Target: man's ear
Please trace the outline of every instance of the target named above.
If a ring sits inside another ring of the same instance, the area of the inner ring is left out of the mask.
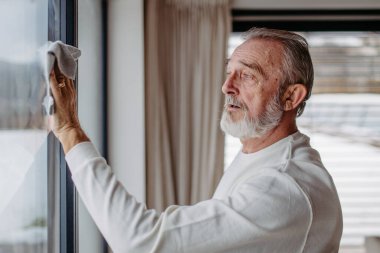
[[[284,111],[289,111],[297,108],[304,100],[307,94],[307,90],[305,86],[302,84],[292,84],[294,85],[289,85],[284,93],[283,99]]]

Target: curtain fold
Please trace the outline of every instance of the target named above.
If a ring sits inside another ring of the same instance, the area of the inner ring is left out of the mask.
[[[212,194],[223,172],[224,138],[219,128],[219,123],[223,106],[223,98],[221,89],[224,79],[224,67],[227,50],[227,43],[230,30],[230,6],[228,0],[154,0],[146,2],[145,18],[146,86],[146,126],[147,176],[147,205],[162,210],[170,204],[188,205],[209,198]]]

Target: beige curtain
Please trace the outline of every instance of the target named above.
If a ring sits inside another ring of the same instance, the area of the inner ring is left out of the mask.
[[[221,89],[224,79],[224,67],[227,48],[227,42],[230,30],[230,9],[228,0],[152,0],[146,2],[145,19],[146,61],[146,120],[147,182],[147,205],[162,210],[170,204],[188,205],[209,198],[212,194],[223,172],[224,138],[219,128],[219,123],[223,105],[223,98]]]

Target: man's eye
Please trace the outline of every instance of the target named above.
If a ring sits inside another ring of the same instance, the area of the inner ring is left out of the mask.
[[[253,80],[254,79],[254,75],[246,73],[243,73],[242,75],[242,79],[247,80]]]

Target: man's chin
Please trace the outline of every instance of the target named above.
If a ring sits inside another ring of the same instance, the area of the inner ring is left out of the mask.
[[[244,120],[244,114],[243,114],[239,112],[234,112],[226,111],[223,113],[227,115],[226,120],[229,122],[227,123],[234,124],[238,124]]]
[[[224,133],[232,136],[238,138],[242,138],[242,131],[241,126],[243,119],[239,120],[235,119],[234,120],[228,112],[224,112],[221,119],[220,124],[221,129]]]
[[[222,116],[220,123],[221,130],[226,134],[230,135],[241,140],[253,139],[262,137],[272,129],[276,126],[271,126],[263,127],[259,128],[252,123],[252,122],[245,119],[244,118],[239,120],[235,118],[234,120],[230,115],[225,112]]]

